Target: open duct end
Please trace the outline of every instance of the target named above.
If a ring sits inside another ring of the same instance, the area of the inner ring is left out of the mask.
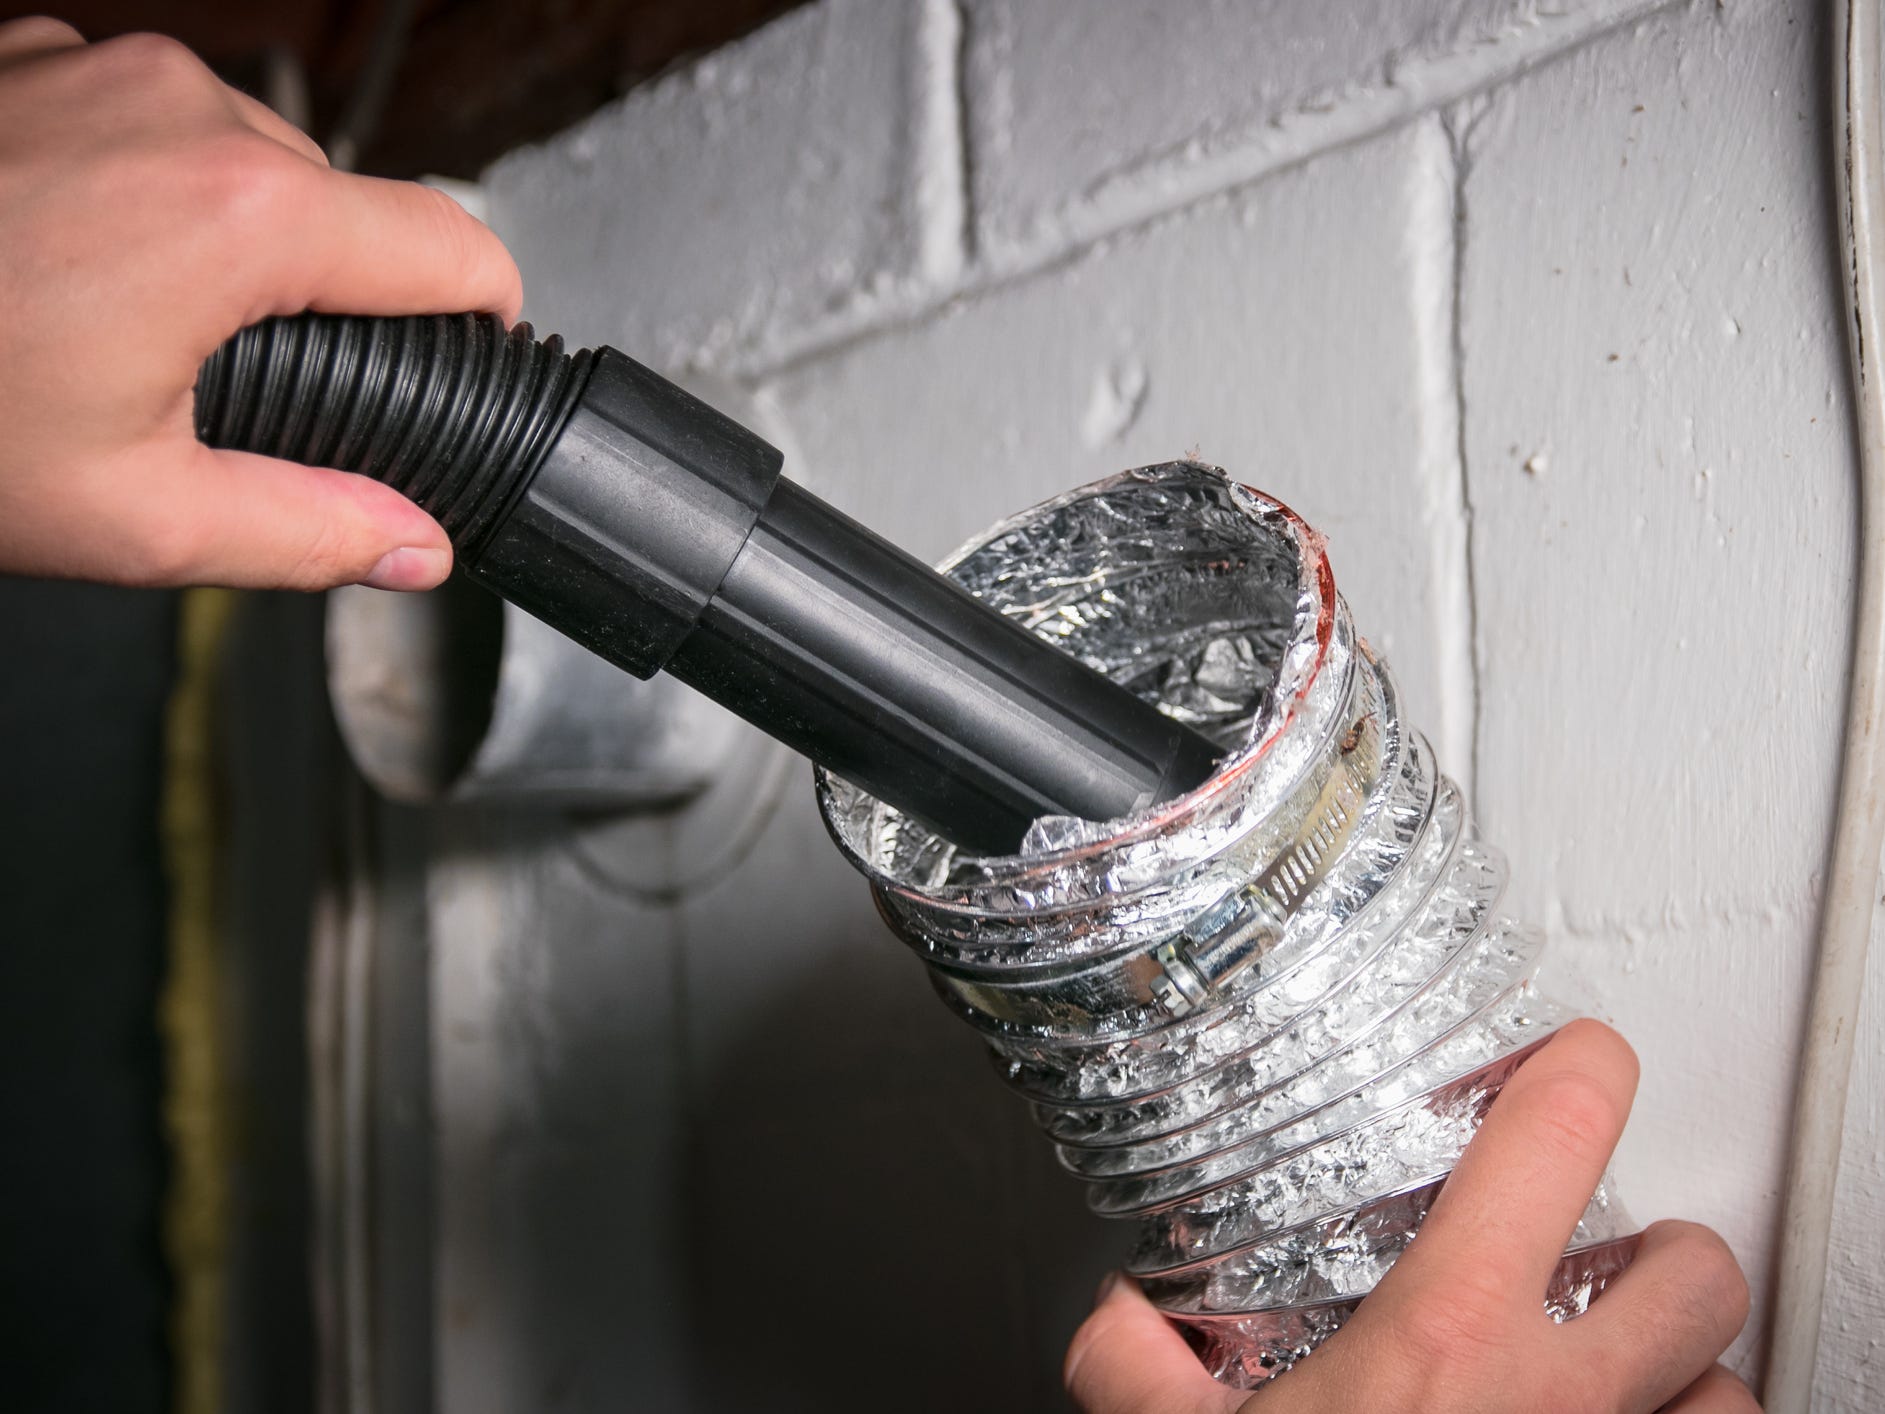
[[[1233,795],[1296,709],[1329,648],[1335,598],[1322,540],[1288,509],[1232,482],[1221,470],[1193,461],[1136,469],[1056,499],[1001,524],[942,563],[942,569],[986,602],[1227,749],[1212,778],[1193,791],[1122,819],[1096,823],[1052,816],[1037,822],[1020,854],[1003,857],[970,856],[836,776],[819,774],[828,819],[840,848],[885,887],[925,887],[919,880],[1000,880],[1030,912],[1032,890],[1051,886],[1065,857],[1101,845],[1114,851],[1155,839],[1166,841]]]

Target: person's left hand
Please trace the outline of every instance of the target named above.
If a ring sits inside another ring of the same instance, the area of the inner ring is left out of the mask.
[[[1412,1244],[1347,1324],[1295,1367],[1250,1396],[1214,1382],[1176,1331],[1128,1278],[1114,1278],[1073,1340],[1063,1369],[1067,1387],[1086,1414],[1432,1414],[1436,1411],[1518,1414],[1677,1411],[1681,1414],[1759,1414],[1743,1382],[1715,1361],[1741,1330],[1749,1306],[1745,1280],[1722,1238],[1695,1223],[1664,1222],[1647,1229],[1633,1264],[1578,1319],[1556,1325],[1542,1307],[1546,1283],[1620,1136],[1636,1083],[1636,1058],[1619,1035],[1593,1021],[1570,1025],[1522,1066],[1502,1091]]]

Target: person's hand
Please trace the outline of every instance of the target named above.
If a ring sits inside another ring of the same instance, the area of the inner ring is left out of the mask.
[[[1747,1319],[1747,1286],[1735,1259],[1717,1234],[1695,1224],[1664,1222],[1648,1228],[1634,1262],[1579,1319],[1555,1325],[1542,1309],[1546,1283],[1621,1133],[1636,1086],[1636,1058],[1617,1034],[1592,1021],[1572,1024],[1523,1066],[1504,1089],[1410,1247],[1349,1323],[1295,1368],[1251,1395],[1219,1386],[1129,1279],[1114,1279],[1072,1341],[1063,1370],[1068,1390],[1086,1414],[1311,1414],[1364,1410],[1377,1414],[1423,1411],[1678,1411],[1682,1414],[1741,1414],[1759,1407],[1740,1379],[1715,1362]]]
[[[519,275],[499,240],[442,194],[413,184],[334,173],[314,143],[258,102],[225,86],[178,43],[143,34],[88,46],[65,24],[31,18],[0,25],[0,458],[0,570],[143,585],[208,584],[315,589],[356,581],[405,590],[431,587],[448,573],[452,552],[439,526],[397,493],[365,477],[204,448],[192,436],[192,388],[200,362],[230,335],[262,317],[311,309],[369,315],[490,310],[512,320],[520,303]]]

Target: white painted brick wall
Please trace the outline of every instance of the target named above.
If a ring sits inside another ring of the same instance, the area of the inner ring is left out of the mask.
[[[835,0],[792,13],[748,40],[634,92],[599,118],[542,147],[522,150],[497,164],[486,179],[503,200],[503,227],[517,247],[534,251],[531,317],[548,329],[602,327],[650,360],[673,366],[710,360],[876,304],[923,273],[924,233],[920,64],[921,14],[907,4]]]
[[[1484,828],[1514,859],[1513,907],[1541,920],[1643,1057],[1644,1079],[1623,1159],[1630,1201],[1645,1217],[1695,1215],[1723,1231],[1762,1290],[1787,1140],[1799,1022],[1838,768],[1856,515],[1825,141],[1825,34],[1782,5],[1717,14],[1678,9],[1611,36],[1491,97],[1463,119],[1466,252],[1461,328],[1481,687],[1478,796]]]
[[[1856,533],[1841,324],[1832,260],[1825,34],[1809,1],[1275,5],[825,0],[489,172],[492,218],[524,266],[530,317],[581,342],[611,341],[655,363],[741,375],[781,409],[804,456],[793,472],[858,517],[932,556],[1014,508],[1083,480],[1194,447],[1289,501],[1330,535],[1339,584],[1404,681],[1410,706],[1514,863],[1513,911],[1549,926],[1558,954],[1643,1053],[1646,1074],[1621,1173],[1639,1218],[1683,1214],[1722,1227],[1759,1283],[1765,1279],[1838,742]],[[895,1388],[915,1408],[1044,1408],[1060,1349],[1114,1245],[891,939],[824,838],[799,773],[735,871],[671,900],[632,898],[606,879],[609,851],[685,852],[658,828],[463,826],[434,874],[441,1146],[440,1388],[446,1408],[832,1408]],[[1851,1113],[1820,1392],[1825,1409],[1875,1408],[1885,1240],[1885,964],[1876,965]]]
[[[1435,107],[1484,85],[1488,74],[1511,72],[1656,5],[1650,0],[1586,0],[1550,7],[1528,0],[1473,0],[1447,4],[1354,0],[1335,6],[1232,0],[1187,4],[1052,5],[1022,0],[966,0],[968,113],[977,237],[991,258],[1011,262],[1133,221],[1209,189],[1242,181]]]

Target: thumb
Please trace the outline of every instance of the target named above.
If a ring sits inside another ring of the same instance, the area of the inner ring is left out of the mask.
[[[213,450],[191,442],[168,478],[166,495],[143,499],[146,514],[158,519],[148,528],[153,543],[164,547],[147,582],[253,588],[324,589],[353,582],[400,590],[430,589],[444,579],[452,566],[452,549],[444,532],[431,517],[396,491],[364,475],[300,465],[248,453]]]
[[[1063,1365],[1063,1380],[1071,1397],[1086,1414],[1229,1414],[1248,1398],[1218,1384],[1206,1372],[1183,1338],[1147,1300],[1135,1282],[1118,1273],[1110,1276],[1092,1313],[1075,1333]]]

